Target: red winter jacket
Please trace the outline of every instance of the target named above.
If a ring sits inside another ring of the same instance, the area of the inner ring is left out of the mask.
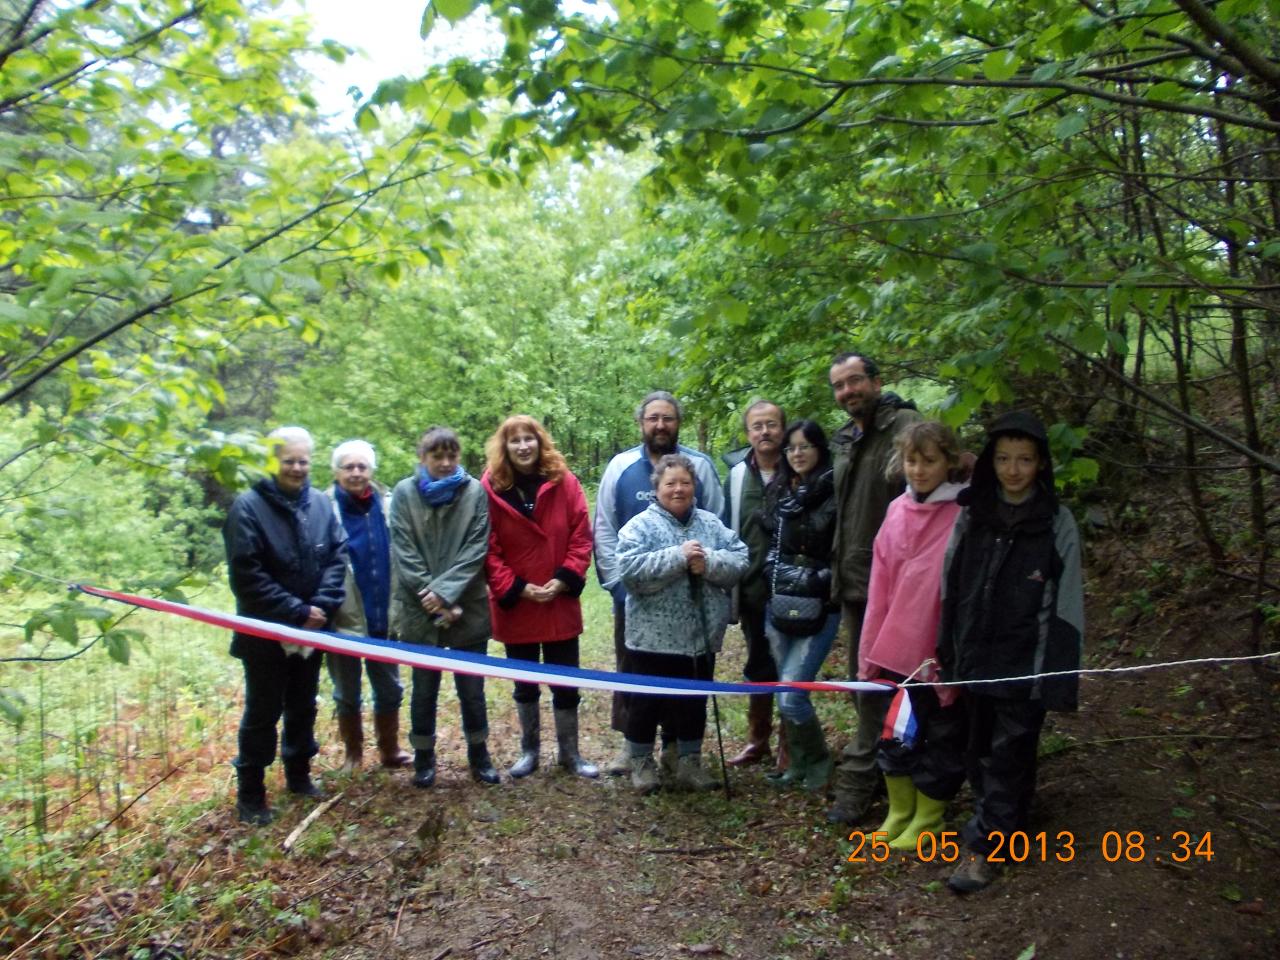
[[[533,517],[528,519],[492,488],[487,470],[480,480],[489,497],[490,533],[486,564],[493,638],[505,644],[548,642],[571,639],[581,634],[583,626],[579,597],[584,586],[592,550],[592,534],[586,499],[579,480],[568,470],[558,482],[544,482],[537,492]],[[549,603],[538,603],[519,595],[527,583],[542,585],[555,577],[563,581],[567,589]]]

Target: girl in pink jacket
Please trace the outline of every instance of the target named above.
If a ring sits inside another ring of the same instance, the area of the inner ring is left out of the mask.
[[[961,449],[954,433],[940,422],[924,421],[909,425],[895,438],[895,452],[886,474],[907,476],[907,491],[891,503],[874,543],[868,602],[859,645],[859,678],[901,681],[908,677],[925,682],[939,679],[937,665],[929,662],[935,655],[940,614],[941,576],[945,551],[960,508],[955,497],[965,486],[955,481],[960,474]],[[882,740],[877,760],[885,777],[890,806],[887,820],[879,827],[894,850],[915,850],[920,834],[941,832],[946,803],[958,790],[964,778],[963,755],[954,745],[964,719],[955,704],[957,693],[950,687],[911,686],[910,696],[917,732],[913,747],[897,739]]]

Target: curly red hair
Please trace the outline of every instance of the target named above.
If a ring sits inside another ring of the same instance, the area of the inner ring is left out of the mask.
[[[537,419],[528,415],[513,415],[505,420],[485,443],[486,466],[493,489],[499,492],[509,489],[514,484],[514,473],[506,449],[506,443],[516,432],[530,432],[537,438],[539,445],[538,471],[550,482],[558,482],[568,469],[565,459],[556,447],[549,433]]]

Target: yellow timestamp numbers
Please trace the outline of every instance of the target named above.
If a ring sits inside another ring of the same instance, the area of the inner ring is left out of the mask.
[[[1161,861],[1184,864],[1196,860],[1213,861],[1212,833],[1195,834],[1181,830],[1165,835],[1133,830],[1124,832],[1112,830],[1104,833],[1096,846],[1101,856],[1107,863]],[[974,859],[977,855],[961,849],[957,831],[921,832],[914,851],[894,851],[889,845],[890,836],[882,831],[867,833],[855,830],[848,835],[853,847],[846,860],[853,863],[883,863],[895,858],[902,860],[913,858],[924,863],[940,862],[953,863],[964,858]],[[1010,833],[994,831],[987,836],[991,849],[986,858],[990,863],[1074,862],[1082,847],[1073,832],[1064,830],[1056,833],[1015,831]]]

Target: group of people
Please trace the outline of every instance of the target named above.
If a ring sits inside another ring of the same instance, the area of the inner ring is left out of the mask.
[[[730,455],[724,485],[708,456],[679,444],[682,407],[667,391],[651,392],[636,409],[642,442],[614,457],[603,472],[592,519],[582,487],[544,427],[529,415],[508,417],[489,439],[479,481],[462,469],[459,438],[449,428],[433,427],[418,440],[418,468],[389,494],[374,482],[375,453],[365,441],[347,441],[332,452],[332,495],[310,488],[311,437],[299,427],[281,428],[270,435],[278,469],[236,500],[224,528],[230,577],[239,613],[271,621],[480,653],[494,637],[512,659],[577,667],[583,591],[593,553],[599,582],[613,597],[615,665],[619,671],[665,678],[712,679],[728,623],[737,621],[746,642],[746,681],[813,681],[845,623],[850,678],[907,684],[917,723],[913,740],[883,735],[891,693],[856,693],[857,727],[837,763],[808,692],[798,688],[749,696],[747,744],[729,763],[739,766],[770,760],[774,701],[781,716],[773,784],[834,793],[829,822],[862,825],[883,791],[890,803],[881,829],[894,849],[913,850],[922,833],[941,831],[946,805],[968,777],[976,808],[961,835],[977,858],[965,861],[948,882],[960,893],[982,889],[996,876],[985,858],[997,837],[1025,827],[1034,788],[1036,748],[1046,709],[1074,709],[1084,621],[1079,542],[1070,512],[1056,501],[1046,430],[1032,414],[1014,412],[993,422],[981,455],[966,458],[950,428],[921,418],[913,404],[885,391],[874,361],[853,353],[836,356],[829,370],[833,396],[850,420],[830,437],[814,419],[787,421],[780,405],[759,399],[744,411],[748,448]],[[297,795],[321,794],[311,777],[319,659],[312,650],[236,633],[230,650],[245,666],[245,706],[239,736],[237,809],[246,823],[270,822],[263,772],[275,757],[278,721],[286,786]],[[621,744],[606,772],[629,775],[635,790],[712,788],[717,780],[701,759],[708,700],[703,696],[616,693],[610,718]],[[413,767],[412,784],[427,789],[435,782],[438,671],[413,668],[408,755],[397,744],[402,688],[395,665],[366,660],[381,764]],[[483,676],[454,673],[471,775],[484,784],[501,779],[489,753]],[[360,660],[327,653],[346,770],[361,764]],[[600,774],[578,751],[578,689],[556,684],[552,697],[559,765],[581,777]],[[509,777],[525,778],[540,766],[540,686],[517,681],[513,692],[522,738]]]

